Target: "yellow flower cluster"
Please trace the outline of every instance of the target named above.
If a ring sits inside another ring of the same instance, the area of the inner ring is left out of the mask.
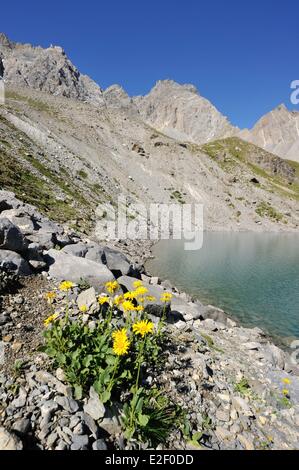
[[[123,329],[118,330],[113,333],[112,332],[113,345],[113,349],[114,353],[118,356],[121,356],[127,354],[130,346],[130,342],[128,338],[126,328],[121,328]]]
[[[122,328],[112,333],[113,345],[113,349],[114,353],[118,356],[122,356],[127,354],[131,343],[130,342],[126,328]],[[136,335],[140,335],[143,339],[146,334],[152,333],[154,329],[154,324],[147,320],[143,320],[132,325],[133,331]]]
[[[45,320],[44,319],[44,324],[46,327],[56,320],[59,316],[59,313],[54,313],[54,314],[50,316]]]
[[[152,333],[154,328],[154,324],[151,322],[147,320],[143,320],[134,324],[133,325],[133,331],[134,333],[139,335],[143,338],[146,334],[151,333]]]
[[[173,297],[171,293],[166,292],[164,293],[163,293],[161,297],[161,301],[164,303],[169,303],[171,301],[172,297]]]
[[[69,281],[66,281],[62,282],[59,286],[59,290],[62,291],[67,291],[75,287],[75,284],[73,282]]]
[[[113,294],[118,290],[119,290],[120,287],[117,281],[110,281],[106,283],[105,286],[108,293]]]
[[[105,295],[106,296],[100,296],[98,297],[98,301],[100,305],[104,305],[105,303],[109,303],[110,298],[109,297]]]
[[[45,295],[45,297],[48,303],[51,304],[52,304],[56,297],[56,293],[51,291],[52,292],[47,292]]]

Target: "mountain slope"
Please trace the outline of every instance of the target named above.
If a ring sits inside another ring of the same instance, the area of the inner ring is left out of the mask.
[[[44,49],[13,44],[2,35],[0,48],[3,59],[6,97],[5,105],[0,106],[0,187],[15,191],[18,197],[39,207],[41,211],[81,231],[89,233],[95,228],[97,220],[96,209],[99,204],[108,203],[110,208],[117,208],[118,195],[125,195],[131,221],[137,216],[131,206],[135,203],[149,204],[154,203],[204,203],[204,229],[227,230],[296,230],[299,224],[298,209],[298,174],[292,164],[236,138],[222,138],[235,132],[226,119],[209,103],[199,96],[193,87],[179,85],[172,82],[160,82],[153,93],[161,96],[161,104],[156,96],[154,100],[162,109],[151,114],[148,97],[131,99],[119,85],[113,85],[104,91],[92,83],[99,100],[88,97],[89,89],[79,73],[60,49]],[[176,106],[180,110],[176,116],[183,116],[162,131],[154,128],[159,127],[156,119],[164,120],[172,116]],[[192,112],[197,109],[198,120],[192,118]],[[256,211],[260,205],[272,210]],[[193,134],[200,144],[190,142]],[[69,68],[70,75],[63,72]]]
[[[197,143],[204,143],[219,138],[231,136],[237,131],[221,113],[207,100],[200,96],[196,88],[192,85],[181,85],[171,80],[158,81],[148,95],[134,99],[141,115],[146,122],[168,135],[177,139],[191,141]]]
[[[244,139],[257,145],[283,158],[299,162],[299,112],[294,111],[290,111],[282,104],[269,113],[262,117],[250,131],[246,129],[240,132],[239,136]]]

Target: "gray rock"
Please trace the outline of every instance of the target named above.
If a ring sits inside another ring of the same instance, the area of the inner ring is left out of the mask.
[[[8,271],[14,272],[16,275],[20,275],[27,276],[33,273],[30,268],[29,264],[23,259],[21,255],[12,251],[5,250],[1,249],[0,252],[0,268],[4,268]]]
[[[11,451],[21,450],[23,449],[23,445],[21,440],[14,434],[9,432],[2,427],[0,427],[0,450],[3,451]]]
[[[33,221],[29,215],[25,213],[26,212],[21,209],[11,209],[9,210],[3,211],[0,216],[0,218],[6,218],[10,220],[12,224],[13,224],[18,227],[18,228],[24,236],[31,234],[35,229],[35,226]]]
[[[22,418],[15,421],[12,427],[12,431],[16,432],[22,435],[26,435],[29,432],[31,425],[30,419]]]
[[[65,246],[62,250],[62,252],[69,254],[73,256],[80,257],[84,258],[87,253],[88,249],[88,245],[83,243],[76,243],[78,244],[73,244]]]
[[[100,401],[99,396],[92,386],[89,393],[90,397],[88,401],[84,406],[84,412],[91,416],[96,421],[104,417],[105,413],[105,408],[104,404]]]
[[[28,241],[24,237],[19,228],[12,223],[9,219],[5,218],[0,218],[0,249],[5,250],[13,251],[21,253],[26,249],[28,245]]]
[[[243,347],[247,350],[258,350],[262,348],[260,347],[262,347],[260,343],[256,342],[248,342],[244,344],[243,343]]]
[[[131,270],[131,265],[129,260],[127,259],[125,255],[124,255],[118,251],[106,247],[105,249],[104,247],[104,253],[107,267],[116,275],[116,277],[129,275]]]
[[[71,451],[72,450],[86,450],[88,447],[89,442],[89,438],[88,435],[74,435],[72,439]]]
[[[50,277],[55,278],[58,280],[69,280],[78,284],[82,279],[88,282],[92,287],[98,288],[105,283],[114,279],[114,277],[110,270],[103,264],[99,264],[87,259],[74,256],[57,250],[51,249],[46,253],[45,260],[50,267],[49,272]]]
[[[93,443],[92,448],[94,450],[107,450],[107,446],[104,440],[103,439],[99,439]]]
[[[250,407],[246,401],[242,398],[238,396],[234,396],[232,399],[232,405],[238,413],[243,415],[249,417],[253,416],[253,413]]]
[[[42,402],[40,409],[42,418],[43,417],[49,416],[51,415],[56,411],[58,410],[58,405],[55,401],[51,400],[44,402]]]
[[[12,401],[12,406],[16,408],[21,408],[25,406],[27,398],[27,391],[23,388],[25,387],[20,387],[19,394],[17,398]]]
[[[74,399],[65,397],[66,396],[58,396],[56,397],[55,398],[55,402],[59,404],[63,409],[70,413],[75,413],[78,411],[79,407],[78,403]]]
[[[82,306],[86,306],[88,309],[89,313],[93,313],[98,307],[98,305],[96,293],[95,289],[93,287],[91,288],[86,290],[80,293],[77,298],[77,304],[80,309]]]

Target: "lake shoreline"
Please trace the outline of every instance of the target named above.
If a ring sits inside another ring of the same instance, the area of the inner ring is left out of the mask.
[[[183,287],[177,285],[169,275],[166,280],[171,284],[173,289],[180,293],[184,293],[191,298],[198,301],[204,305],[207,305],[220,310],[225,314],[227,318],[231,319],[239,325],[245,328],[252,329],[256,327],[261,329],[264,333],[268,340],[289,354],[292,350],[290,346],[290,342],[297,339],[296,336],[292,337],[286,336],[282,334],[276,334],[267,330],[267,328],[262,325],[251,323],[251,324],[243,321],[238,316],[238,315],[224,308],[216,302],[208,300],[199,294],[195,294],[191,291]],[[147,273],[151,276],[159,276],[163,282],[165,280],[165,276],[160,276],[156,270],[148,266],[154,260],[159,260],[159,254],[155,254],[155,248],[161,243],[161,239],[157,242],[152,242],[150,246],[146,246],[147,250],[149,250],[143,262]],[[295,232],[275,232],[266,232],[265,233],[274,235],[281,234],[292,234]],[[255,234],[258,232],[247,231],[237,232],[239,233]],[[209,230],[204,233],[218,233],[222,231],[215,230],[211,231]],[[230,231],[223,231],[224,233],[228,233]],[[235,234],[236,232],[231,232]]]

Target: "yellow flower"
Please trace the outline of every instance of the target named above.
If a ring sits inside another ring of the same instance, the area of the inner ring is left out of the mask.
[[[284,378],[282,381],[284,384],[289,385],[291,384],[291,380],[288,378]]]
[[[44,321],[44,325],[47,326],[51,323],[55,321],[59,316],[59,313],[54,313],[54,314],[50,316],[45,320]]]
[[[151,322],[147,320],[143,320],[139,322],[134,324],[133,327],[133,332],[142,336],[143,338],[146,334],[151,333],[152,333],[154,328],[154,324]]]
[[[287,389],[283,389],[282,391],[283,395],[287,396],[288,394],[289,396],[289,390]]]
[[[124,298],[127,300],[134,300],[136,297],[136,293],[131,291],[128,291],[130,292],[126,292],[124,295]]]
[[[167,292],[166,292],[162,294],[161,299],[162,302],[167,303],[171,301],[172,297],[173,297],[171,293]]]
[[[146,300],[149,302],[153,302],[156,301],[156,297],[149,295],[150,296],[146,296]]]
[[[98,301],[100,305],[102,305],[106,303],[109,303],[109,297],[107,296],[100,296],[99,298],[98,296]]]
[[[139,305],[133,309],[138,312],[142,312],[144,309],[144,307],[140,305]]]
[[[138,281],[134,281],[133,284],[134,288],[137,289],[139,287],[143,286],[143,282],[140,280],[136,280]]]
[[[112,333],[113,343],[113,350],[116,355],[121,356],[127,354],[130,346],[130,342],[128,338],[126,329],[124,328],[122,329],[115,331],[117,332]]]
[[[110,281],[106,283],[105,284],[106,289],[110,294],[114,294],[120,287],[117,281]]]
[[[59,286],[59,290],[63,291],[67,291],[73,288],[74,286],[75,288],[75,284],[73,282],[69,281],[66,281],[62,282]]]
[[[142,296],[147,293],[148,293],[148,289],[146,287],[142,286],[138,287],[135,291],[135,295],[136,297],[141,296]]]
[[[114,297],[113,303],[117,306],[121,305],[124,300],[124,297],[122,295],[118,295]]]
[[[81,305],[79,308],[80,312],[85,313],[88,311],[88,307],[85,305]]]
[[[53,303],[53,302],[56,297],[56,293],[54,292],[47,292],[45,295],[45,297],[47,301],[49,304]]]
[[[135,308],[134,304],[129,300],[125,300],[122,304],[123,310],[126,311],[133,311]]]

